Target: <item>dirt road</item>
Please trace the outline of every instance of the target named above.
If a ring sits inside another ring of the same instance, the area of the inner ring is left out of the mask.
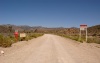
[[[20,42],[13,45],[12,47],[4,49],[5,48],[0,48],[0,50],[4,50],[5,52],[5,54],[4,55],[0,55],[0,63],[100,63],[100,45],[96,44],[95,44],[79,43],[72,40],[68,39],[58,36],[49,34],[45,34],[44,36],[34,39],[31,40],[27,42]]]

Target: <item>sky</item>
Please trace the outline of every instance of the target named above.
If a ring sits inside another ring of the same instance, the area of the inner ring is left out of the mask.
[[[100,24],[100,1],[98,0],[0,0],[0,24],[6,24],[23,25],[35,26],[52,27],[79,27],[81,23],[82,24],[87,24],[88,26],[92,26]]]

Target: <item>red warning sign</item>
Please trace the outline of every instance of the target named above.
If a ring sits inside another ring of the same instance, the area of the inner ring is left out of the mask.
[[[88,25],[80,25],[80,30],[86,30],[87,26]]]

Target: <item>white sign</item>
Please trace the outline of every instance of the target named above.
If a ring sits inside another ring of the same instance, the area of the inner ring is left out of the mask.
[[[20,33],[20,37],[26,37],[26,33]]]
[[[84,30],[86,31],[86,43],[87,41],[87,25],[80,25],[80,38],[78,39],[81,39],[81,31]]]
[[[80,30],[86,30],[87,26],[88,25],[80,25]]]

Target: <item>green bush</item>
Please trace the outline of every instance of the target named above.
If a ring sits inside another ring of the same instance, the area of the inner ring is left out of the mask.
[[[12,45],[12,41],[9,37],[5,37],[2,35],[0,35],[0,46],[3,47],[10,47]]]
[[[8,36],[12,43],[14,43],[19,40],[19,36],[17,41],[16,38],[13,36],[10,35]]]
[[[42,33],[29,33],[31,34],[27,34],[27,36],[23,38],[18,37],[18,40],[16,40],[16,38],[14,36],[10,35],[6,36],[2,35],[0,35],[0,47],[10,47],[12,44],[17,42],[18,41],[23,41],[23,40],[27,41],[33,38],[36,38],[43,35]]]

